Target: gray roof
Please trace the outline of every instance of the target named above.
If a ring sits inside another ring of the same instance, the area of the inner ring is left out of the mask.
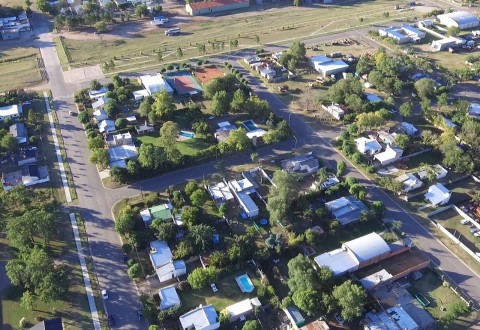
[[[348,196],[346,197],[342,197],[338,199],[332,201],[324,204],[326,207],[332,214],[342,225],[346,225],[352,222],[356,221],[360,219],[361,212],[368,210],[368,209],[364,203],[352,196]]]
[[[378,256],[391,251],[390,247],[384,240],[381,236],[374,232],[373,233],[363,236],[348,242],[344,243],[343,246],[348,248],[355,256],[360,263],[363,262],[368,261]]]
[[[456,12],[448,13],[436,16],[439,20],[443,18],[449,18],[453,20],[459,25],[474,23],[479,21],[478,17],[474,14],[466,11],[458,11]]]

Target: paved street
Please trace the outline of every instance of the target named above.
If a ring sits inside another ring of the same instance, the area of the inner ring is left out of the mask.
[[[97,274],[102,287],[110,291],[110,300],[105,303],[108,312],[117,315],[117,325],[124,329],[147,329],[146,322],[140,323],[136,318],[135,309],[139,307],[137,289],[126,273],[126,267],[122,262],[119,237],[114,231],[114,224],[110,210],[116,200],[144,192],[164,189],[170,185],[182,182],[186,179],[197,178],[214,172],[214,162],[178,171],[133,184],[131,186],[113,190],[103,188],[95,167],[88,163],[89,152],[86,147],[86,136],[77,118],[69,115],[68,110],[76,111],[71,94],[81,86],[65,84],[51,35],[46,28],[46,22],[39,17],[35,17],[36,32],[43,31],[38,41],[50,80],[51,87],[69,161],[72,171],[78,196],[78,209],[85,219],[92,254],[95,262]],[[480,289],[477,275],[452,254],[393,200],[381,190],[372,186],[371,182],[352,166],[348,167],[348,176],[354,176],[369,188],[371,199],[384,201],[388,209],[387,217],[391,219],[401,219],[405,224],[404,229],[418,244],[420,248],[476,301],[480,303]],[[317,132],[312,130],[301,115],[291,114],[286,106],[281,101],[234,61],[231,61],[249,80],[255,92],[262,98],[268,101],[276,113],[288,120],[295,131],[298,139],[298,147],[303,146],[312,147],[320,157],[333,166],[343,158],[331,148],[331,141],[339,132],[328,130]],[[279,145],[260,149],[261,156],[266,157],[292,148],[293,141]],[[251,161],[247,154],[227,158],[227,164],[237,164]],[[346,34],[352,37],[358,32],[351,31]],[[345,36],[336,36],[337,39]]]

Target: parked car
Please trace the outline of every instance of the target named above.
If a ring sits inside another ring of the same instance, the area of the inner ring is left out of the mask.
[[[469,220],[468,219],[464,219],[460,221],[462,225],[470,225],[471,224]]]
[[[337,312],[334,316],[335,320],[341,325],[342,325],[346,322],[345,321]]]
[[[102,297],[104,300],[108,300],[109,298],[109,296],[107,290],[104,289],[101,291]]]
[[[111,327],[115,326],[115,316],[116,315],[110,314],[108,318],[109,323]]]
[[[478,228],[474,227],[475,228],[471,228],[470,231],[473,235],[474,234],[480,231]]]

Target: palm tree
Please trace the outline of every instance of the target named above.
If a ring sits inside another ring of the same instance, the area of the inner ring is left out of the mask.
[[[203,251],[205,251],[206,247],[208,244],[212,239],[214,234],[215,234],[215,230],[210,226],[202,224],[198,225],[191,226],[189,235],[188,236],[192,241],[192,243]]]

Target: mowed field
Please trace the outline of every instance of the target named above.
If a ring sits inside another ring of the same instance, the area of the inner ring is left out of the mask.
[[[367,27],[376,24],[389,24],[393,21],[404,22],[415,17],[415,11],[393,11],[392,2],[384,0],[375,0],[359,3],[345,2],[341,5],[323,6],[270,8],[262,11],[260,6],[254,6],[246,12],[220,17],[203,18],[199,21],[186,15],[172,17],[170,26],[179,26],[183,30],[180,36],[169,37],[164,35],[164,28],[151,29],[138,27],[131,23],[135,34],[128,31],[121,32],[113,27],[111,33],[104,34],[102,38],[85,36],[79,38],[73,35],[65,34],[65,44],[71,57],[72,66],[81,66],[101,63],[113,59],[116,65],[114,71],[126,71],[151,66],[158,66],[163,63],[178,61],[201,55],[197,49],[197,44],[206,44],[206,54],[229,50],[230,40],[238,40],[240,48],[248,48],[285,43],[297,39],[306,39],[354,28]],[[183,52],[182,58],[176,57],[174,53],[179,46]],[[158,50],[162,50],[163,60],[158,62],[157,55]],[[224,47],[212,48],[214,42],[219,43],[224,42]],[[384,15],[385,11],[390,13],[388,19]],[[256,44],[256,35],[260,40],[260,44]],[[362,16],[363,22],[359,21]]]
[[[39,57],[39,53],[38,49],[31,47],[12,47],[10,42],[0,43],[0,71],[3,78],[8,77],[8,79],[0,79],[0,92],[11,89],[32,87],[42,82],[42,78],[38,66],[37,58]]]

